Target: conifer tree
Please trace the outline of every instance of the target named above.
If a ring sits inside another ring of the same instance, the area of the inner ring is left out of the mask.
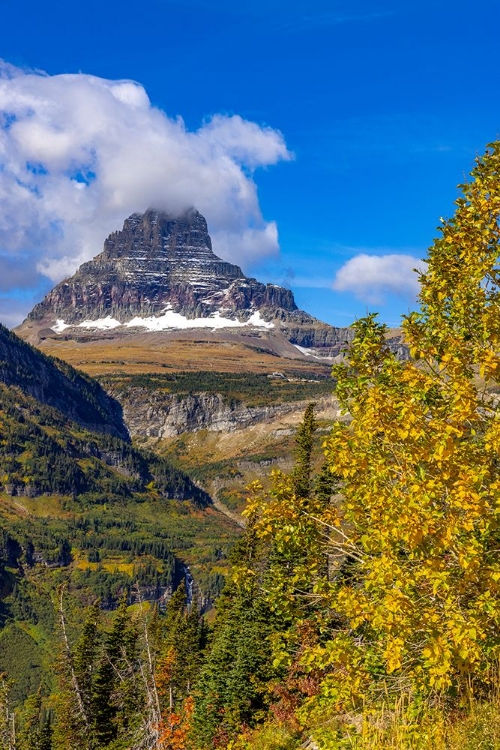
[[[163,705],[171,710],[176,709],[190,694],[199,672],[202,654],[205,644],[205,627],[197,607],[193,604],[188,608],[184,586],[180,585],[176,590],[168,603],[163,628],[162,646],[158,657],[157,670],[158,689],[162,698]]]
[[[51,713],[47,713],[44,715],[42,715],[42,721],[40,733],[40,739],[39,746],[38,750],[53,750],[53,738],[52,715]]]
[[[302,421],[298,428],[295,440],[296,444],[295,453],[295,465],[292,473],[294,490],[296,495],[300,497],[307,498],[311,490],[312,456],[314,441],[314,437],[317,427],[314,411],[315,403],[310,403],[306,408]]]
[[[127,607],[127,600],[123,598],[114,616],[111,630],[105,637],[102,650],[96,668],[92,688],[93,723],[96,738],[100,746],[105,746],[118,736],[120,732],[126,734],[134,724],[136,714],[140,706],[141,696],[134,671],[136,666],[137,631],[132,622]]]
[[[270,614],[260,598],[256,589],[248,590],[243,587],[229,586],[223,593],[218,602],[216,626],[194,695],[195,705],[193,720],[193,734],[199,746],[205,748],[224,748],[243,726],[253,726],[265,713],[268,697],[267,684],[272,674],[271,651],[267,637],[270,632]]]
[[[98,642],[98,632],[97,625],[99,614],[97,603],[88,610],[82,633],[73,651],[68,638],[64,605],[64,587],[58,591],[59,620],[61,637],[61,652],[57,667],[59,682],[59,691],[57,697],[56,723],[54,729],[54,745],[59,750],[94,750],[96,743],[92,722],[92,682]]]
[[[260,558],[260,573],[256,570],[255,560],[246,566],[244,559],[237,565],[234,575],[236,580],[243,581],[249,577],[260,584],[267,592],[266,597],[275,613],[281,620],[281,629],[286,632],[296,621],[301,621],[310,609],[310,605],[317,597],[313,590],[327,570],[328,556],[323,543],[324,532],[317,520],[329,505],[336,478],[330,466],[325,462],[319,472],[314,477],[313,456],[314,441],[317,424],[314,413],[314,404],[309,404],[305,411],[303,420],[297,430],[295,458],[296,462],[290,475],[278,470],[271,473],[272,485],[270,493],[264,493],[259,482],[251,486],[251,495],[244,513],[248,519],[246,536],[253,538],[253,554],[255,559]]]
[[[71,656],[72,666],[88,725],[87,732],[90,726],[93,709],[93,683],[100,637],[98,626],[100,618],[100,609],[99,602],[97,601],[88,609],[81,634],[75,645]]]

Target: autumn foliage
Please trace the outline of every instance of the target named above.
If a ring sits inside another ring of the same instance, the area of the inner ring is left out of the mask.
[[[387,348],[384,328],[372,314],[356,323],[356,336],[343,363],[335,367],[336,394],[347,420],[335,424],[324,444],[327,469],[337,481],[337,494],[327,501],[314,482],[305,485],[276,471],[273,489],[267,496],[256,487],[247,511],[254,532],[268,550],[270,563],[277,554],[286,565],[276,565],[266,595],[271,606],[289,616],[289,629],[275,638],[276,660],[291,667],[297,648],[297,634],[307,621],[314,623],[318,638],[300,653],[303,672],[322,675],[316,696],[304,697],[298,716],[306,723],[361,708],[406,690],[414,696],[445,694],[459,696],[469,689],[485,694],[500,647],[500,421],[497,410],[496,379],[500,371],[500,291],[499,287],[500,143],[494,143],[477,163],[470,182],[463,185],[454,218],[441,224],[440,235],[429,251],[427,270],[421,276],[420,311],[403,319],[403,334],[412,358],[402,362]]]
[[[159,727],[159,736],[157,744],[158,750],[187,750],[188,746],[189,734],[191,727],[191,720],[194,708],[194,699],[190,696],[185,699],[181,710],[177,712],[170,710],[161,721]]]

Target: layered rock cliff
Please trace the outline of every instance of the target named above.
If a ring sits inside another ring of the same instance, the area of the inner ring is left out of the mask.
[[[214,254],[205,219],[197,210],[191,209],[177,218],[152,209],[143,214],[134,214],[124,221],[123,231],[112,233],[105,242],[103,252],[91,261],[83,264],[74,276],[55,287],[29,315],[29,319],[36,320],[49,315],[63,319],[68,324],[77,324],[87,320],[95,320],[110,316],[125,324],[137,316],[159,316],[167,307],[189,319],[207,317],[216,313],[235,319],[246,320],[254,310],[273,310],[277,308],[288,311],[297,310],[292,294],[289,290],[269,284],[265,285],[251,278],[247,278],[239,267],[220,259]]]
[[[124,411],[124,418],[132,436],[168,438],[177,436],[187,432],[196,432],[205,429],[211,432],[233,432],[299,410],[303,411],[307,402],[293,402],[264,406],[248,406],[244,404],[232,404],[219,393],[199,393],[182,396],[130,388],[125,396],[117,391],[116,396],[120,398]]]
[[[127,333],[135,330],[168,331],[193,328],[230,329],[236,334],[243,327],[272,333],[303,349],[313,349],[312,355],[336,356],[353,334],[351,328],[335,328],[298,309],[291,291],[273,284],[265,284],[246,276],[238,266],[222,260],[214,253],[204,217],[193,208],[178,217],[152,209],[142,214],[134,214],[127,219],[121,231],[112,233],[105,242],[103,252],[85,264],[70,278],[60,283],[35,307],[18,331],[28,339],[35,329],[45,335],[84,336]]]

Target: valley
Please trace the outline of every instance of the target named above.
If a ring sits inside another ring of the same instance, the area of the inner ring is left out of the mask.
[[[307,404],[315,401],[318,424],[315,455],[319,457],[321,442],[339,413],[332,395],[331,365],[352,333],[347,329],[334,329],[297,310],[291,292],[244,278],[239,268],[220,263],[212,253],[202,218],[194,216],[195,229],[170,219],[145,217],[145,227],[155,228],[163,222],[164,237],[153,237],[150,251],[145,251],[144,236],[124,234],[127,244],[127,280],[114,287],[121,250],[113,262],[109,252],[121,247],[119,236],[108,242],[106,262],[88,263],[84,274],[61,284],[32,313],[14,334],[0,328],[0,535],[1,619],[0,666],[12,679],[12,700],[20,705],[42,680],[57,689],[48,674],[57,637],[55,603],[59,591],[65,590],[68,626],[76,632],[79,613],[98,598],[104,617],[109,619],[124,597],[131,611],[142,602],[164,610],[175,588],[188,586],[197,608],[211,619],[245,525],[244,511],[250,483],[258,480],[267,488],[272,469],[291,470],[296,452],[295,435]],[[181,329],[143,330],[135,323],[138,315],[147,320],[173,304],[189,323]],[[145,260],[137,261],[136,242],[154,266],[169,241],[177,254],[170,274],[164,270],[139,282]],[[100,326],[99,319],[112,314],[135,320],[131,329]],[[225,319],[235,324],[195,327],[196,321]],[[98,324],[78,324],[82,315]],[[194,303],[201,288],[206,302]],[[215,291],[207,293],[206,278]],[[136,216],[133,227],[143,226]],[[12,662],[14,649],[21,657]]]
[[[297,308],[291,291],[246,277],[239,267],[222,261],[214,254],[204,218],[194,208],[177,218],[154,210],[128,217],[121,232],[116,232],[105,241],[103,252],[50,292],[16,331],[46,354],[58,357],[98,380],[108,394],[122,405],[124,421],[135,443],[153,450],[187,473],[208,493],[219,509],[240,522],[248,483],[256,479],[266,483],[272,467],[290,468],[293,462],[294,432],[309,402],[318,403],[317,416],[324,429],[340,416],[332,394],[331,366],[342,359],[342,351],[352,338],[354,329],[329,326]],[[398,330],[388,333],[388,345],[402,358],[408,357]]]
[[[395,620],[393,577],[385,569],[397,564],[405,576],[415,562],[406,548],[418,543],[423,503],[412,503],[413,493],[455,476],[439,468],[452,452],[441,438],[454,432],[440,414],[442,382],[411,359],[400,330],[389,330],[369,315],[351,327],[335,329],[297,309],[291,291],[252,280],[213,254],[203,217],[193,210],[178,218],[152,210],[131,216],[105,243],[104,251],[49,293],[13,334],[0,326],[0,669],[9,675],[9,700],[15,715],[23,716],[37,695],[37,722],[50,736],[53,711],[57,750],[66,750],[77,736],[86,748],[177,750],[221,748],[283,726],[283,740],[263,745],[274,750],[297,750],[308,738],[296,718],[301,703],[321,712],[307,719],[316,737],[345,737],[346,719],[335,714],[335,726],[323,729],[321,691],[331,678],[355,691],[356,677],[337,677],[343,664],[356,664],[356,649],[365,648],[343,625],[354,617],[353,631],[363,625],[367,592],[374,597],[373,630]],[[419,467],[405,467],[408,436],[416,419],[422,421],[417,440],[431,439],[437,470],[427,482],[427,458],[418,453]],[[375,669],[382,674],[393,651],[386,651],[382,636]],[[371,679],[371,654],[368,650],[365,680]],[[435,554],[441,563],[444,548],[438,539]],[[368,583],[361,593],[356,581],[364,574]],[[467,387],[478,386],[469,367]],[[426,422],[429,408],[435,409],[435,423]],[[419,630],[412,618],[407,639]],[[346,532],[351,526],[357,536],[354,545]],[[57,652],[65,673],[53,665]],[[459,533],[474,527],[467,518]],[[382,583],[373,583],[379,565]],[[400,521],[413,512],[416,522]],[[67,717],[61,700],[72,707]]]
[[[151,210],[142,215],[134,214],[125,221],[123,230],[108,237],[102,253],[50,292],[17,329],[17,333],[45,353],[59,358],[98,380],[105,391],[122,406],[124,422],[135,444],[166,458],[172,465],[189,474],[227,516],[241,522],[248,482],[258,479],[265,483],[272,467],[288,468],[293,464],[294,432],[308,403],[318,401],[318,418],[328,420],[339,415],[332,394],[331,368],[352,336],[351,328],[336,329],[297,309],[291,291],[246,278],[239,267],[221,261],[213,252],[204,218],[193,209],[178,218]],[[396,332],[393,346],[402,346]]]
[[[52,661],[59,640],[55,604],[58,590],[65,590],[69,623],[77,630],[82,611],[97,598],[103,611],[111,614],[125,596],[130,606],[142,601],[164,608],[173,591],[192,574],[197,605],[209,612],[223,585],[229,566],[228,555],[242,531],[237,523],[216,509],[209,495],[182,470],[149,449],[132,445],[119,404],[97,383],[60,360],[49,358],[0,326],[0,670],[7,672],[12,684],[12,699],[19,704],[44,681],[53,686]]]

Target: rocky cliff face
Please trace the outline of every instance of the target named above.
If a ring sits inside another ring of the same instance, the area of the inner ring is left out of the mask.
[[[334,328],[297,309],[291,290],[271,284],[265,284],[245,276],[239,267],[222,260],[214,254],[205,219],[194,208],[177,217],[151,209],[143,214],[134,214],[125,221],[122,231],[111,234],[105,242],[103,252],[91,261],[83,264],[73,277],[60,283],[35,307],[19,330],[20,334],[32,340],[33,331],[44,335],[89,336],[126,333],[134,330],[167,331],[190,328],[232,329],[236,335],[243,326],[266,331],[304,349],[314,349],[313,355],[337,356],[354,332],[348,328]]]
[[[132,436],[168,438],[177,436],[187,432],[196,432],[205,429],[211,432],[233,432],[298,410],[303,411],[307,402],[293,402],[274,405],[253,407],[242,404],[231,404],[219,393],[198,393],[181,396],[154,391],[149,391],[139,388],[128,388],[126,394],[118,393],[114,394],[122,403],[125,421]]]
[[[167,308],[190,319],[205,317],[218,313],[233,319],[248,319],[253,311],[278,308],[289,311],[297,309],[292,294],[289,290],[269,284],[265,285],[245,276],[239,267],[220,259],[213,253],[205,219],[197,210],[191,209],[178,218],[151,209],[143,214],[134,214],[126,220],[122,231],[111,234],[105,242],[103,252],[91,261],[83,264],[74,276],[58,285],[29,315],[29,319],[36,320],[49,316],[60,318],[68,324],[77,324],[87,320],[96,320],[110,316],[125,324],[137,316],[159,316]]]

